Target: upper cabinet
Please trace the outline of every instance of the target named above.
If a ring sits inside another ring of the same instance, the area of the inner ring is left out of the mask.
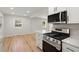
[[[49,15],[57,13],[63,11],[67,10],[67,8],[65,7],[49,7],[48,14]]]
[[[67,20],[67,24],[79,23],[79,7],[49,7],[49,11],[48,15],[50,15],[55,14],[60,12],[67,11],[67,16],[66,14]],[[61,16],[61,15],[60,14],[60,16]],[[60,20],[61,20],[61,19],[60,18]]]
[[[68,23],[79,23],[79,7],[68,7],[67,10],[68,19]]]
[[[49,7],[48,10],[48,15],[54,14],[54,8],[53,7]]]
[[[61,12],[67,10],[67,8],[65,7],[59,7],[57,8],[58,12]]]

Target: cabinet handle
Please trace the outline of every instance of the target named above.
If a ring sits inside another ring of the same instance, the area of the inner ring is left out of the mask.
[[[69,48],[66,48],[69,50],[73,52],[75,52],[75,51]]]
[[[69,16],[67,16],[67,23],[69,20]]]

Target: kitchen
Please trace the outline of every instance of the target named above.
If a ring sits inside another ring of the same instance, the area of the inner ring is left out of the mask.
[[[42,38],[42,45],[41,43],[37,45],[41,48],[43,48],[41,49],[45,52],[79,52],[79,42],[78,44],[79,40],[78,34],[79,36],[78,32],[79,34],[79,27],[78,29],[79,23],[79,19],[78,21],[79,17],[78,14],[79,16],[79,10],[78,12],[79,8],[77,7],[49,7],[48,10],[48,14],[49,12],[48,17],[48,30],[49,32],[47,33],[43,33],[43,37],[42,34],[39,36],[42,36],[41,40]]]

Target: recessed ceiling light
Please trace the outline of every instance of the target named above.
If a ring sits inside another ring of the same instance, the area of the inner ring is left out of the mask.
[[[30,13],[30,11],[26,11],[26,13]]]
[[[10,9],[13,10],[15,8],[11,7]]]

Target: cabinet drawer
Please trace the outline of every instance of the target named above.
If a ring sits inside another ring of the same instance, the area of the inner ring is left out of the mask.
[[[62,43],[62,51],[65,52],[79,52],[79,48],[73,46],[66,43]]]

